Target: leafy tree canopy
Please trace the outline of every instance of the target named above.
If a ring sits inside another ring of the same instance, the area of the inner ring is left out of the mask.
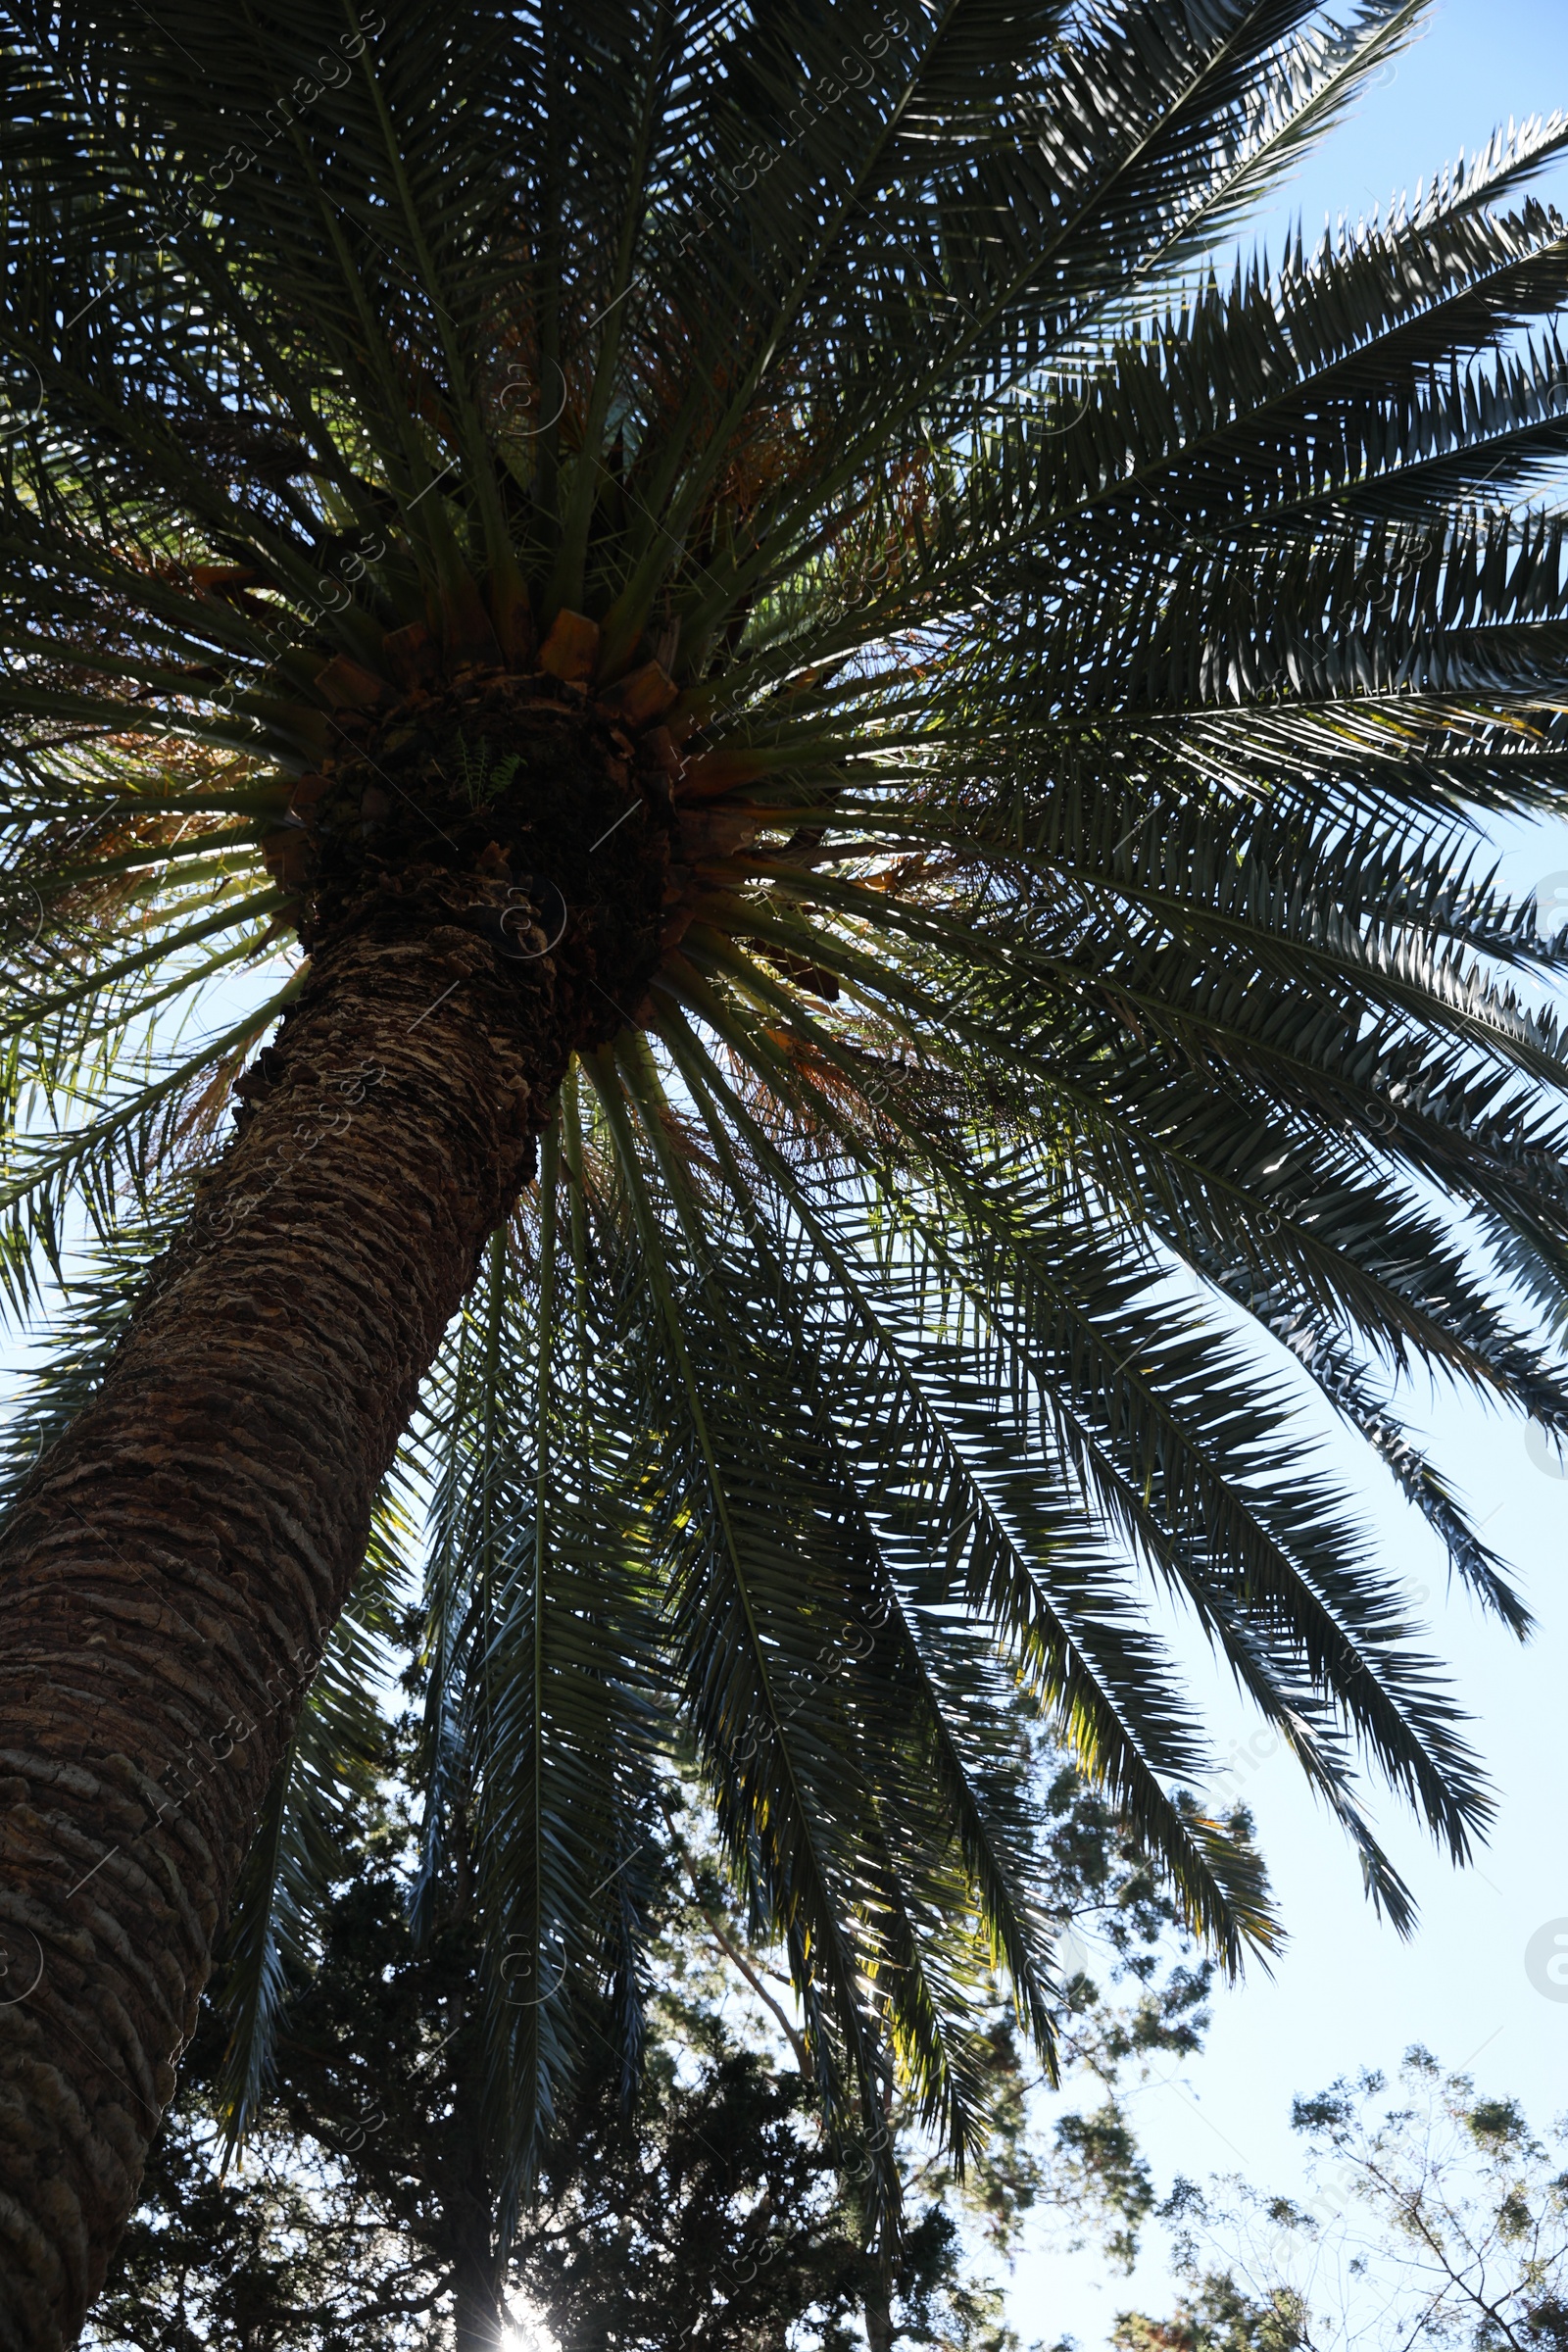
[[[1394,2082],[1370,2071],[1295,2103],[1293,2123],[1305,2141],[1310,2190],[1301,2201],[1230,2177],[1203,2190],[1182,2181],[1162,2210],[1177,2230],[1177,2263],[1190,2283],[1190,2297],[1167,2322],[1126,2314],[1115,2328],[1115,2352],[1312,2352],[1434,2345],[1459,2352],[1553,2352],[1568,2344],[1568,2116],[1538,2135],[1516,2098],[1481,2095],[1466,2073],[1446,2074],[1432,2053],[1413,2046]]]
[[[1200,2048],[1213,1964],[1181,1959],[1177,1910],[1076,1773],[1051,1777],[1044,1888],[1054,1916],[1083,1949],[1060,2018],[1063,2053],[1081,2097],[1045,2138],[1011,2013],[997,1998],[969,2056],[986,2129],[976,2158],[959,2176],[903,2100],[890,2098],[886,2120],[904,2192],[906,2225],[892,2256],[867,2248],[867,2163],[846,2174],[823,2128],[787,1973],[748,1936],[698,1812],[671,1786],[669,1826],[662,1841],[649,2034],[636,2082],[626,2082],[610,2015],[600,2019],[588,2067],[549,2132],[534,2199],[514,2241],[507,2236],[504,2150],[486,2142],[481,1955],[465,1873],[443,1887],[435,1932],[416,1945],[408,1917],[410,1824],[406,1786],[369,1790],[342,1815],[331,1900],[312,1949],[289,1969],[271,2079],[237,2154],[232,2137],[236,1953],[186,2054],[180,2098],[154,2150],[141,2209],[127,2232],[88,2337],[103,2352],[382,2352],[444,2344],[494,2347],[506,2304],[534,2312],[563,2352],[782,2351],[799,2323],[821,2352],[845,2352],[880,2321],[889,2344],[960,2344],[986,2352],[1012,2345],[984,2258],[1008,2259],[1031,2213],[1050,2211],[1129,2260],[1154,2195],[1117,2096],[1129,2066]]]

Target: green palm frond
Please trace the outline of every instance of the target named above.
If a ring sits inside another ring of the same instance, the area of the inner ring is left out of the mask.
[[[73,1266],[73,1279],[50,1322],[48,1354],[29,1368],[6,1421],[0,1459],[0,1507],[8,1516],[16,1507],[31,1468],[79,1410],[97,1385],[148,1287],[157,1280],[161,1261],[177,1235],[188,1209],[180,1189],[171,1188],[139,1218],[122,1213],[112,1241],[100,1247],[86,1263]]]
[[[546,1204],[524,1260],[495,1242],[482,1294],[435,1372],[420,1454],[433,1474],[424,1746],[425,1851],[415,1892],[416,1928],[429,1935],[460,1877],[471,1881],[486,1958],[486,2038],[493,2130],[514,2197],[536,2151],[535,2133],[565,2095],[581,1982],[611,1983],[630,2054],[638,2047],[640,1908],[654,1866],[655,1665],[662,1644],[637,1508],[647,1450],[599,1407],[585,1268],[563,1195],[559,1138],[548,1147]]]

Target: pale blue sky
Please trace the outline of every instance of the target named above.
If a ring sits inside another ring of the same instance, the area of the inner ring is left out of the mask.
[[[1437,1461],[1468,1495],[1495,1547],[1516,1566],[1541,1631],[1525,1651],[1446,1592],[1446,1568],[1424,1526],[1362,1468],[1369,1519],[1417,1586],[1430,1586],[1436,1644],[1449,1656],[1499,1797],[1494,1837],[1476,1869],[1457,1875],[1387,1804],[1380,1809],[1386,1834],[1422,1902],[1422,1927],[1407,1945],[1378,1924],[1363,1901],[1352,1856],[1282,1756],[1240,1756],[1232,1782],[1254,1811],[1293,1943],[1273,1973],[1218,1999],[1207,2054],[1133,2103],[1162,2191],[1176,2175],[1237,2170],[1267,2185],[1298,2189],[1302,2176],[1289,2121],[1291,2098],[1366,2065],[1392,2070],[1410,2041],[1425,2041],[1446,2065],[1472,2065],[1483,2085],[1519,2094],[1539,2120],[1568,2108],[1568,2003],[1546,1999],[1525,1976],[1525,1945],[1540,1925],[1568,1915],[1568,1839],[1563,1788],[1568,1736],[1568,1587],[1563,1550],[1568,1486],[1531,1460],[1523,1434],[1463,1400],[1420,1396],[1415,1415],[1432,1433]],[[1311,230],[1329,215],[1369,213],[1509,120],[1568,107],[1568,0],[1439,0],[1423,37],[1312,159],[1267,220],[1266,241],[1275,251],[1298,209]],[[1099,2352],[1117,2309],[1171,2307],[1156,2232],[1134,2279],[1106,2279],[1093,2255],[1036,2252],[1018,2265],[1009,2313],[1024,2342],[1071,2330],[1087,2352]],[[1506,877],[1520,892],[1556,876],[1545,896],[1568,907],[1568,825],[1514,831],[1502,845]],[[1256,1729],[1200,1655],[1194,1666],[1213,1684],[1215,1721],[1244,1742]],[[1359,1449],[1336,1436],[1334,1459],[1350,1467]],[[1563,174],[1549,190],[1563,204]]]

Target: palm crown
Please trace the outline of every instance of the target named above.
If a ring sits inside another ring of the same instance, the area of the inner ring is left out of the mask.
[[[139,1298],[135,1277],[214,1155],[229,1084],[308,983],[279,943],[330,944],[393,902],[482,937],[540,1021],[539,1161],[432,1373],[409,1445],[427,1497],[427,1886],[464,1841],[490,1951],[497,2117],[520,2156],[571,2055],[574,1984],[610,1979],[632,2045],[655,1754],[672,1747],[709,1789],[739,1883],[786,1943],[830,2105],[870,2132],[889,2047],[958,2144],[971,2112],[960,2033],[975,1950],[1001,1966],[1050,2047],[1049,1924],[1035,1906],[1016,1709],[1040,1709],[1105,1788],[1227,1961],[1274,1934],[1248,1853],[1177,1791],[1202,1761],[1201,1729],[1145,1607],[1150,1586],[1182,1601],[1355,1840],[1370,1892],[1402,1924],[1410,1902],[1357,1803],[1358,1753],[1463,1857],[1488,1806],[1444,1684],[1336,1486],[1309,1460],[1279,1341],[1439,1531],[1459,1579],[1520,1632],[1527,1616],[1449,1489],[1396,1424],[1383,1374],[1423,1362],[1564,1429],[1568,1392],[1518,1315],[1559,1310],[1568,1247],[1558,1033],[1515,989],[1555,956],[1473,860],[1475,811],[1563,805],[1561,520],[1520,500],[1568,439],[1568,368],[1549,320],[1568,286],[1568,231],[1524,187],[1568,136],[1557,119],[1496,142],[1397,216],[1263,264],[1223,258],[1250,209],[1414,26],[1416,8],[1370,0],[1344,25],[1298,0],[689,6],[680,0],[343,16],[271,0],[230,18],[172,0],[153,22],[22,16],[6,51],[8,719],[9,1280],[19,1301],[81,1211],[110,1258],[18,1450],[70,1415]],[[249,2074],[338,1749],[364,1730],[366,1645],[394,1586],[383,1548],[329,1656],[236,1932],[250,1957]]]

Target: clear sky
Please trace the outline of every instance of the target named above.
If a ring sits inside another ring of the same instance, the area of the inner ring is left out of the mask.
[[[1519,2094],[1538,2121],[1568,2108],[1568,2001],[1546,1998],[1526,1974],[1526,1946],[1537,1930],[1568,1915],[1568,1583],[1564,1544],[1568,1485],[1532,1457],[1523,1434],[1463,1399],[1421,1393],[1412,1411],[1432,1436],[1437,1461],[1470,1498],[1494,1545],[1515,1565],[1541,1629],[1525,1650],[1446,1592],[1446,1565],[1423,1526],[1363,1468],[1369,1522],[1429,1599],[1436,1644],[1450,1657],[1499,1799],[1494,1835],[1475,1869],[1457,1875],[1386,1804],[1379,1809],[1388,1839],[1422,1902],[1422,1927],[1406,1945],[1371,1916],[1348,1849],[1280,1754],[1233,1753],[1231,1787],[1252,1806],[1293,1942],[1270,1980],[1258,1973],[1217,2001],[1207,2052],[1132,2103],[1162,2192],[1175,2175],[1236,2170],[1268,2186],[1298,2191],[1302,2178],[1289,2120],[1291,2099],[1366,2065],[1392,2071],[1409,2042],[1424,2041],[1447,2066],[1471,2066],[1483,2087]],[[1275,250],[1298,208],[1310,231],[1329,215],[1369,213],[1464,149],[1482,146],[1495,124],[1568,106],[1568,0],[1439,0],[1423,37],[1312,158],[1265,222],[1266,242]],[[1087,2352],[1099,2352],[1117,2309],[1169,2310],[1171,2291],[1154,2230],[1135,2278],[1106,2279],[1095,2256],[1038,2249],[1020,2260],[1009,2300],[1010,2319],[1026,2343],[1071,2331]],[[1520,893],[1546,882],[1544,897],[1568,911],[1568,825],[1515,831],[1499,843],[1506,879]],[[1194,1665],[1212,1685],[1221,1747],[1257,1730],[1199,1655]],[[1359,1449],[1336,1436],[1333,1458],[1350,1466]],[[1568,191],[1557,174],[1548,192],[1568,210]]]

